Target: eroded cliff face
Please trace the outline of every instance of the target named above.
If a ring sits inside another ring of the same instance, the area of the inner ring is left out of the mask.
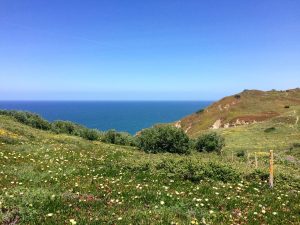
[[[300,106],[300,88],[282,91],[271,91],[247,90],[235,95],[226,97],[208,107],[201,112],[190,115],[174,123],[174,126],[182,128],[186,133],[192,136],[202,130],[234,127],[249,124],[256,123],[268,120],[272,118],[281,116],[291,111],[293,106]]]

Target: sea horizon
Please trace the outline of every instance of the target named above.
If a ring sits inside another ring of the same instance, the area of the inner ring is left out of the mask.
[[[210,105],[213,101],[169,100],[132,100],[80,100],[0,100],[0,110],[17,110],[33,112],[38,114],[49,121],[62,120],[66,120],[81,124],[89,128],[98,129],[102,131],[113,129],[134,134],[139,131],[159,123],[168,123],[176,121],[184,117]]]

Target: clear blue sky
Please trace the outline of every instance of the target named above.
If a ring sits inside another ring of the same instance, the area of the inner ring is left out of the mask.
[[[154,0],[148,1],[134,0],[0,0],[0,99],[61,100],[71,99],[80,100],[212,100],[247,89],[285,89],[300,86],[300,0],[222,0],[218,1],[206,0]]]

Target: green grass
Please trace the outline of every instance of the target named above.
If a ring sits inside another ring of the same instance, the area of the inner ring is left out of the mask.
[[[184,156],[173,154],[147,154],[135,148],[88,141],[78,137],[56,134],[31,128],[21,124],[5,116],[0,116],[0,223],[7,224],[71,224],[70,220],[80,224],[300,224],[300,196],[299,163],[290,161],[286,157],[291,156],[299,160],[296,147],[293,154],[286,150],[291,143],[299,142],[299,127],[291,127],[287,124],[277,125],[274,132],[267,133],[263,131],[275,123],[271,122],[220,130],[225,137],[227,145],[222,155],[193,152],[190,156]],[[267,159],[263,157],[259,158],[259,169],[255,170],[254,165],[248,165],[246,158],[240,158],[231,154],[243,150],[251,152],[258,151],[266,151],[271,148],[275,150],[275,188],[270,190],[267,181]]]

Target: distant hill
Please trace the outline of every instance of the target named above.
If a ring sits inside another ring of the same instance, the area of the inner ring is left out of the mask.
[[[292,117],[287,119],[293,120],[297,124],[299,119],[299,114],[298,110],[300,106],[300,88],[287,90],[283,91],[270,90],[272,91],[245,90],[241,93],[226,97],[214,103],[210,106],[184,118],[176,122],[175,126],[183,128],[189,136],[196,136],[204,130],[209,129],[214,129],[234,127],[242,125],[255,123],[268,120],[272,118],[276,118],[280,119],[280,117],[285,116]]]

